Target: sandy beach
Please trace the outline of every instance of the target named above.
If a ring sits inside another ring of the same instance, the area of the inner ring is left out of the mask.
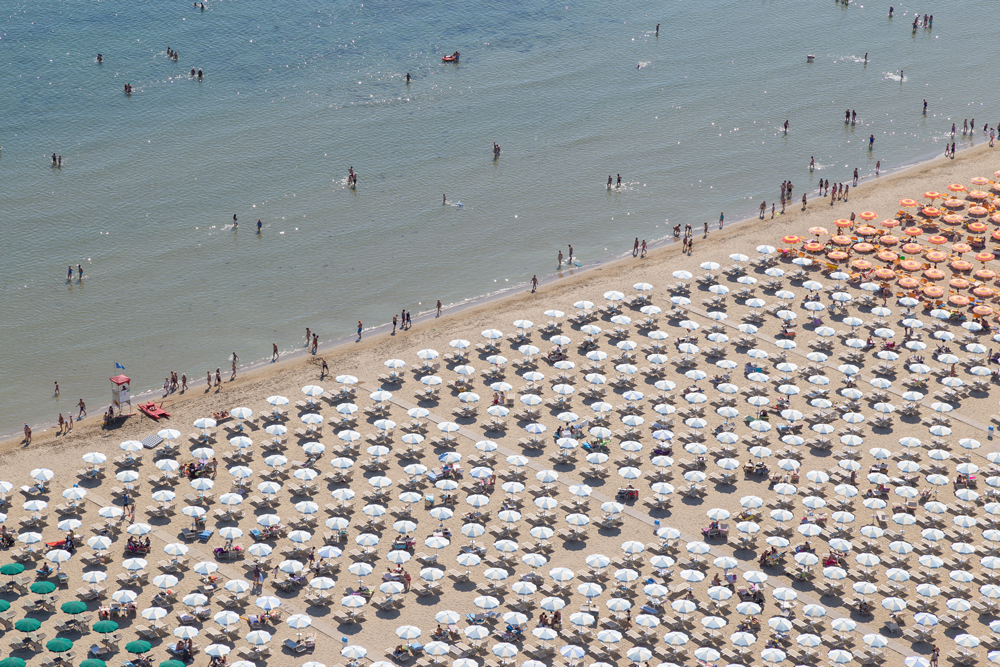
[[[834,220],[871,210],[890,220],[900,210],[899,201],[980,177],[994,180],[1000,159],[985,145],[960,154],[957,159],[939,159],[850,188],[850,201],[811,200],[804,212],[798,203],[774,219],[752,220],[719,230],[713,221],[708,239],[694,220],[694,251],[683,255],[679,243],[652,249],[645,258],[627,258],[584,271],[567,269],[533,293],[528,289],[414,323],[413,329],[388,333],[367,331],[360,343],[349,342],[243,373],[217,389],[195,384],[184,394],[153,397],[171,416],[157,423],[135,413],[119,427],[100,428],[100,406],[89,406],[91,417],[76,424],[71,435],[55,435],[55,428],[37,429],[26,447],[19,438],[2,443],[0,478],[14,486],[3,509],[6,527],[18,533],[39,531],[45,543],[64,538],[56,524],[78,517],[83,544],[61,568],[68,580],[55,591],[55,611],[31,615],[40,619],[47,641],[57,635],[54,624],[67,616],[58,606],[76,598],[84,572],[106,571],[105,597],[88,603],[91,624],[120,587],[136,591],[135,608],[155,607],[157,564],[170,561],[164,546],[185,541],[179,535],[193,521],[180,510],[204,505],[210,538],[190,542],[186,565],[175,571],[177,600],[161,623],[170,630],[188,623],[174,613],[188,608],[180,599],[204,585],[192,567],[203,560],[217,564],[220,586],[229,580],[251,580],[246,566],[254,557],[218,561],[213,551],[226,543],[219,531],[239,528],[243,536],[233,541],[246,550],[261,515],[277,514],[283,527],[302,519],[299,529],[309,534],[302,546],[319,551],[330,518],[344,516],[347,541],[334,543],[344,554],[316,561],[333,567],[327,575],[337,583],[329,592],[292,584],[286,591],[272,585],[287,573],[274,570],[284,561],[297,559],[281,553],[294,545],[286,535],[266,543],[273,547],[262,591],[233,609],[243,617],[261,612],[254,602],[261,594],[281,599],[282,620],[262,627],[272,634],[270,656],[256,661],[282,667],[313,660],[331,666],[351,662],[340,654],[345,645],[367,648],[367,660],[387,660],[384,651],[408,641],[396,638],[400,626],[416,626],[422,633],[412,641],[433,642],[434,615],[449,609],[459,613],[449,655],[437,657],[422,654],[405,662],[440,659],[445,665],[466,657],[481,665],[537,659],[546,664],[696,664],[696,650],[711,664],[763,664],[774,627],[790,628],[777,639],[785,664],[861,663],[868,643],[863,637],[877,634],[886,644],[870,660],[902,665],[904,655],[929,657],[936,644],[942,656],[967,650],[976,665],[986,661],[990,625],[997,617],[978,588],[997,581],[979,559],[990,554],[999,536],[988,535],[993,517],[988,455],[997,451],[989,427],[1000,393],[992,383],[949,401],[949,412],[934,410],[951,364],[936,361],[931,354],[940,342],[961,358],[956,375],[970,388],[977,378],[967,345],[995,348],[990,331],[976,332],[945,322],[955,340],[932,340],[930,324],[940,322],[918,306],[911,311],[896,303],[903,290],[894,286],[885,306],[892,312],[873,316],[872,305],[859,305],[865,293],[859,281],[831,281],[822,261],[809,268],[791,263],[799,255],[774,253],[771,275],[756,248],[762,244],[780,248],[784,236],[810,237],[807,229],[823,226],[835,234]],[[149,525],[150,555],[145,570],[150,582],[119,581],[127,533],[116,531],[109,552],[113,563],[87,566],[81,557],[90,553],[91,525],[103,521],[97,511],[120,502],[116,472],[138,470],[135,523]],[[184,502],[195,491],[184,478],[157,483],[156,451],[143,451],[141,465],[115,464],[121,443],[176,428],[181,467],[192,461],[197,448],[211,447],[218,462],[212,502]],[[844,355],[857,354],[845,343],[887,327],[902,339],[905,318],[920,318],[926,350],[919,352],[930,368],[916,418],[893,414],[906,405],[909,349],[894,358],[874,356],[879,347],[847,361]],[[372,572],[360,582],[375,590],[373,601],[387,596],[381,592],[397,521],[411,521],[414,544],[403,566],[413,582],[405,593],[391,595],[403,604],[362,607],[362,623],[338,621],[347,610],[340,601],[360,578],[349,572],[350,563],[371,562]],[[760,627],[744,656],[733,637],[746,615],[736,594],[726,602],[712,600],[714,576],[735,575],[734,589],[751,588],[747,575],[765,573]],[[208,430],[209,442],[189,440],[195,420],[240,407],[249,408],[255,416],[242,430],[253,442],[249,460],[227,459],[235,447],[226,441],[242,434],[225,430],[237,422],[231,418]],[[523,638],[504,642],[505,621],[488,621],[486,639],[470,639],[466,615],[484,612],[475,601],[493,597],[500,617],[515,610],[527,615]],[[220,626],[211,619],[222,610],[221,598],[234,596],[218,589],[203,606],[209,609],[207,620],[192,621],[201,649],[218,642],[235,650],[246,647],[247,620],[238,621],[238,634],[211,639]],[[780,397],[806,416],[793,420],[801,429],[802,444],[790,445],[776,426],[786,421],[772,411],[771,429],[758,433],[745,421],[762,407],[773,410]],[[889,487],[928,490],[912,513],[905,508],[907,498],[890,491],[881,509],[864,496],[874,485],[866,478],[885,462]],[[818,312],[822,324],[810,324],[813,314],[803,307],[809,279],[823,283],[815,292],[831,307],[831,286],[852,295],[844,313]],[[272,409],[268,396],[287,396],[286,437],[271,454],[260,445],[271,438],[259,417]],[[454,490],[407,471],[408,465],[430,470],[443,466],[440,457],[458,453],[462,470]],[[546,598],[564,600],[563,624],[554,640],[533,636]],[[469,392],[478,393],[479,402],[449,385],[463,376],[447,361],[452,341],[467,339],[467,365],[471,366]],[[242,465],[253,471],[239,508],[243,517],[221,516],[220,495],[242,492],[227,469]],[[138,627],[152,624],[138,614],[116,618],[121,638],[115,653],[101,659],[118,661],[129,658],[124,645],[138,636]],[[771,307],[782,303],[781,289],[792,293],[786,308],[797,315],[795,338],[781,337],[782,319],[747,300],[758,297]],[[848,538],[851,546],[843,555],[845,579],[825,578],[823,562],[830,552],[827,541]],[[494,380],[512,384],[508,416],[487,413],[495,392],[484,374],[495,372]],[[569,617],[589,602],[579,587],[590,581],[600,587],[590,601],[595,606],[591,627],[573,625]],[[43,499],[48,519],[40,528],[19,526],[25,501]],[[337,424],[340,390],[354,386],[357,411],[351,426]],[[25,496],[18,487],[31,483],[30,471],[45,467],[55,474],[42,495]],[[953,483],[963,460],[979,468],[975,498]],[[709,509],[725,509],[728,540],[705,536]],[[577,439],[581,445],[560,447],[553,438],[563,423],[587,423]],[[77,484],[88,492],[79,509],[60,515],[61,493]],[[75,665],[99,638],[97,632],[58,634],[74,641]],[[102,477],[77,477],[91,451],[107,456]],[[780,564],[760,564],[767,539],[785,537]],[[915,613],[935,613],[929,641],[914,640]],[[853,384],[864,396],[855,400],[842,395],[847,376],[837,369],[847,362],[859,367]],[[271,509],[250,503],[265,494],[258,487],[267,477],[280,484]],[[544,358],[554,349],[554,334],[570,338],[559,348],[573,365],[560,369]],[[39,596],[9,591],[11,622],[26,616],[21,602]],[[835,329],[821,362],[806,357],[824,342],[815,331],[820,325]],[[820,562],[801,568],[793,551],[808,540]],[[316,633],[316,647],[303,653],[284,647],[282,642]],[[405,444],[403,427],[417,419],[426,433],[423,443]],[[437,350],[436,371],[416,375],[421,350]],[[830,417],[809,421],[816,410],[809,392],[827,391],[832,405],[818,410]],[[568,320],[585,310],[601,332],[590,336]],[[437,590],[420,595],[421,571],[440,570]],[[419,380],[430,373],[443,381],[434,401],[416,396],[430,387]],[[647,357],[659,353],[647,333],[661,329],[666,363],[654,364]],[[171,635],[152,641],[154,665],[168,658],[166,645],[175,641]],[[296,434],[304,414],[320,414],[325,422],[315,431]],[[444,507],[445,494],[454,494],[454,517],[438,520],[429,507]],[[327,478],[339,456],[353,461],[342,482]],[[607,441],[607,457],[589,459],[582,442]],[[389,359],[401,359],[400,380],[380,380]],[[154,490],[172,490],[176,496],[162,517]],[[310,467],[302,443],[321,442],[324,452]],[[496,474],[495,487],[485,488],[472,475],[477,467]],[[728,396],[711,379],[727,372],[738,390]],[[11,654],[39,665],[50,653],[29,649]],[[306,630],[288,627],[288,616],[306,613],[313,620]],[[466,514],[477,509],[468,499],[485,495],[489,518]],[[325,391],[312,407],[300,388],[319,384]],[[377,535],[376,557],[355,541],[361,535]],[[881,601],[893,597],[909,604],[892,617]],[[502,333],[494,351],[478,347],[491,341],[481,335],[490,328]],[[690,335],[699,349],[687,356],[674,344]],[[897,562],[892,544],[910,542],[914,551]],[[421,495],[406,513],[399,497],[406,489]],[[755,312],[762,317],[751,334],[736,329]],[[316,593],[332,593],[332,604],[315,605],[305,598]],[[340,488],[356,493],[346,508],[332,495]],[[890,567],[912,575],[890,589]],[[540,348],[532,363],[522,363],[524,343]],[[349,428],[361,436],[353,449],[338,434]],[[874,602],[873,614],[859,614],[854,598]],[[562,646],[583,646],[584,658],[559,654]],[[670,463],[654,461],[656,447],[671,448]],[[461,566],[461,553],[481,555],[481,564]],[[532,582],[537,592],[517,594],[513,582]],[[736,264],[755,282],[738,282],[738,273],[723,274]],[[767,375],[762,381],[744,374],[748,362]],[[520,319],[534,324],[522,330],[528,341],[513,340]],[[33,571],[45,558],[27,562],[23,578],[35,580]],[[729,293],[710,290],[711,281],[698,284],[707,272]],[[554,581],[552,568],[569,568],[572,578]],[[944,485],[901,476],[946,476]],[[954,638],[983,637],[982,646],[961,645]],[[811,538],[796,530],[803,523],[822,529]],[[319,472],[309,489],[310,479],[294,475],[307,467]],[[744,472],[747,463],[768,466],[767,474]],[[510,555],[497,550],[496,541],[514,540]],[[948,505],[940,515],[922,506],[933,501]],[[830,480],[823,483],[807,479],[807,472],[820,471]],[[602,439],[588,431],[604,423],[610,434]],[[947,434],[933,435],[930,425],[936,416]],[[379,419],[396,423],[381,440]],[[301,514],[298,504],[315,502],[315,514]],[[494,646],[511,643],[517,648],[513,658]],[[656,495],[653,484],[669,484],[673,493]],[[637,616],[657,618],[655,626],[636,625]],[[452,534],[437,544],[427,544],[446,527]],[[904,448],[900,441],[910,437],[922,441],[917,448]],[[718,433],[736,433],[733,444],[716,440]],[[842,320],[856,316],[865,322],[855,330]],[[713,565],[717,558],[733,558],[729,570]],[[850,619],[857,629],[847,633],[836,619]],[[589,517],[586,526],[574,526],[566,517]],[[520,376],[533,370],[544,376],[533,383]],[[987,249],[996,245],[989,236],[998,226],[988,220]],[[381,403],[370,398],[373,391],[392,393]],[[526,456],[525,466],[508,463],[508,456]],[[336,382],[336,376],[357,377],[357,385]],[[525,405],[522,396],[538,395],[538,406]],[[904,514],[917,520],[908,526],[893,520]],[[407,411],[424,407],[428,414],[414,419]],[[643,592],[648,586],[662,585],[661,596]],[[319,356],[332,372],[321,380]],[[643,302],[660,308],[655,314],[642,313]],[[720,343],[706,337],[711,331],[729,337]],[[739,465],[731,471],[718,462],[732,458]],[[525,562],[527,553],[542,556],[536,566]],[[864,415],[857,424],[843,420],[845,414]],[[842,593],[827,595],[827,585],[842,585]],[[505,431],[489,427],[493,418],[505,422]],[[671,303],[671,296],[685,295],[690,304]],[[893,412],[879,414],[876,405],[892,404]],[[526,432],[525,425],[541,424],[538,435]],[[668,646],[663,637],[668,633],[682,646]],[[811,377],[826,375],[829,385],[811,382]],[[606,402],[607,412],[594,412],[592,404]],[[854,592],[869,581],[875,593]],[[587,310],[573,306],[584,299],[594,303]],[[882,388],[870,384],[877,376],[890,384]],[[458,424],[455,431],[441,431],[438,424]],[[599,310],[619,302],[621,313]],[[795,342],[788,350],[776,345],[781,339]],[[981,446],[970,449],[959,444],[975,439]],[[677,279],[675,271],[689,271],[693,278]],[[610,291],[622,292],[621,301],[606,298]],[[605,384],[590,382],[593,373],[605,377]],[[385,444],[388,455],[366,449]],[[701,268],[703,262],[718,262],[720,269]],[[499,354],[507,359],[498,365],[487,358]],[[856,401],[856,408],[839,410],[841,403]],[[784,509],[791,515],[780,523],[775,516]],[[719,367],[717,361],[735,361],[732,369]],[[890,418],[884,427],[873,426],[878,417]],[[637,499],[619,493],[631,485]],[[925,531],[943,531],[936,543]],[[562,310],[564,317],[546,316],[545,311]],[[639,372],[633,373],[615,367],[627,363]],[[969,582],[948,573],[969,572]],[[829,432],[812,428],[816,423],[832,426]],[[997,269],[996,260],[975,267]],[[543,335],[540,329],[551,321],[554,329]],[[622,449],[622,443],[638,443],[638,449]],[[934,451],[947,451],[946,460],[935,458]],[[786,612],[774,593],[786,596]],[[718,630],[706,618],[725,621]],[[730,255],[743,253],[747,261],[734,261]],[[705,404],[685,397],[700,393]],[[677,528],[676,537],[656,532]],[[674,289],[678,282],[690,283],[687,290]],[[546,511],[544,497],[558,504]],[[733,417],[718,412],[731,406]]]

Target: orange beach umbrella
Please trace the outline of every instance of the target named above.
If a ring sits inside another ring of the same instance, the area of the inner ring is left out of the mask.
[[[864,211],[859,214],[860,219],[867,221],[877,219],[877,213],[870,211]]]
[[[952,192],[962,192],[966,191],[966,187],[964,185],[956,183],[948,185],[948,190]]]
[[[910,207],[917,207],[919,204],[915,200],[911,199],[903,199],[899,201],[900,206],[905,208]]]

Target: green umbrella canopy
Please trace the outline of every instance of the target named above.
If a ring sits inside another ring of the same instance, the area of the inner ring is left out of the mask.
[[[0,667],[25,667],[26,663],[23,659],[16,657],[9,657],[4,659],[0,660]]]
[[[30,585],[30,591],[33,593],[42,595],[52,593],[56,588],[54,583],[47,581],[38,581]]]
[[[0,574],[12,576],[20,574],[24,572],[25,568],[22,564],[18,563],[8,563],[0,566]]]
[[[46,648],[52,652],[65,652],[71,650],[73,646],[73,642],[65,638],[58,638],[58,637],[48,641],[46,644]]]
[[[4,612],[8,610],[10,607],[10,603],[5,600],[0,600],[0,612]]]
[[[113,632],[119,629],[118,623],[108,620],[103,620],[93,624],[93,630],[99,633],[105,634]]]
[[[40,628],[41,624],[39,620],[32,618],[23,618],[15,622],[14,626],[16,630],[23,632],[32,632],[36,631]]]
[[[73,615],[83,613],[87,608],[86,602],[78,601],[70,601],[61,605],[61,610],[65,613]]]
[[[186,667],[184,663],[179,661],[173,660],[167,660],[159,663],[159,667]]]
[[[150,643],[146,641],[138,640],[127,643],[125,648],[128,653],[141,654],[150,651],[152,647]]]
[[[87,659],[80,662],[80,667],[106,667],[106,663],[104,661],[96,659]]]

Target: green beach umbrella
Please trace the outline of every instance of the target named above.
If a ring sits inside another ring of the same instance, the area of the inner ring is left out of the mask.
[[[138,640],[127,643],[125,648],[127,652],[135,654],[141,654],[150,651],[152,647],[150,643],[146,641]]]
[[[25,667],[26,663],[23,659],[16,657],[9,657],[4,659],[0,660],[0,667]]]
[[[106,663],[104,661],[96,659],[87,659],[80,662],[80,667],[106,667]]]
[[[25,569],[23,565],[19,563],[8,563],[0,566],[0,574],[4,575],[13,576],[23,573],[24,569]]]
[[[70,601],[61,605],[61,610],[65,613],[73,615],[79,614],[84,612],[88,609],[86,603],[79,601]]]
[[[10,609],[10,603],[5,600],[0,600],[0,612],[4,612]]]
[[[40,628],[41,624],[39,620],[32,618],[23,618],[15,622],[14,626],[16,630],[29,633],[37,631]]]
[[[159,667],[186,667],[186,665],[182,662],[174,660],[167,660],[159,663]]]
[[[106,634],[114,632],[119,629],[118,623],[110,620],[103,620],[97,622],[92,626],[93,630],[99,633]]]
[[[38,581],[30,585],[30,591],[33,593],[42,595],[52,593],[56,588],[54,583],[46,581]]]
[[[73,645],[73,642],[65,638],[55,638],[50,640],[46,643],[46,647],[49,651],[58,653],[62,652],[66,652],[72,649]]]

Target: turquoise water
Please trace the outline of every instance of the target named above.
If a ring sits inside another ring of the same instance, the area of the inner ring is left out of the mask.
[[[989,80],[991,29],[968,0],[950,2],[931,30],[910,30],[914,6],[896,3],[896,18],[886,19],[887,6],[778,1],[759,3],[458,2],[315,2],[211,1],[202,12],[185,2],[57,1],[7,4],[1,27],[0,203],[4,262],[0,262],[1,432],[25,422],[51,421],[83,396],[94,410],[107,400],[107,378],[121,361],[138,389],[157,386],[171,369],[200,379],[236,349],[244,363],[270,356],[270,344],[296,348],[307,325],[327,340],[390,319],[393,312],[461,301],[554,271],[556,252],[569,244],[587,262],[630,248],[633,237],[662,238],[673,224],[738,218],[790,178],[799,194],[818,177],[847,181],[855,166],[868,175],[878,158],[886,171],[939,152],[952,121],[1000,122],[1000,102],[972,82]],[[85,280],[65,283],[66,266],[84,265]],[[606,191],[607,175],[621,173],[624,188]],[[350,165],[360,174],[357,191],[345,187]],[[859,124],[843,125],[845,108],[858,110]],[[460,50],[461,64],[443,64],[440,56]],[[54,379],[62,384],[62,399],[50,398]],[[806,169],[812,155],[821,167],[813,178]],[[62,168],[49,167],[52,152],[63,155]],[[499,162],[491,159],[494,140],[504,149]],[[168,45],[181,54],[178,63],[165,57]],[[204,69],[203,81],[189,77],[191,67]]]

